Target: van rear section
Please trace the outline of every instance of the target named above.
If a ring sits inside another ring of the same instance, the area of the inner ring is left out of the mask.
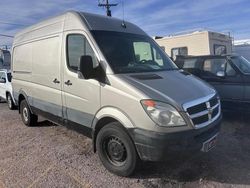
[[[221,118],[220,101],[215,90],[202,81],[180,70],[176,66],[154,41],[142,30],[134,24],[117,19],[88,13],[71,11],[44,21],[23,30],[15,36],[12,52],[13,92],[23,123],[27,126],[34,126],[37,122],[39,114],[51,121],[78,131],[93,139],[93,149],[98,152],[99,157],[105,167],[111,172],[121,176],[129,176],[134,172],[139,160],[157,161],[166,159],[170,152],[202,151],[207,152],[215,146],[218,136]]]

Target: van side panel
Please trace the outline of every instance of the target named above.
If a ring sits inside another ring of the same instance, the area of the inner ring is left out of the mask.
[[[33,62],[32,67],[32,81],[34,85],[33,88],[33,106],[41,110],[52,114],[56,116],[62,117],[62,107],[61,86],[60,63],[61,40],[62,40],[61,35],[57,35],[53,36],[33,42],[32,59]]]
[[[29,81],[32,80],[32,43],[27,43],[29,44],[25,44],[17,46],[13,48],[13,55],[12,62],[13,78],[12,82],[13,88],[15,88],[13,93],[16,101],[18,100],[18,93],[21,91],[25,91],[26,96],[32,96],[32,83]],[[29,103],[32,104],[32,98],[28,97]]]

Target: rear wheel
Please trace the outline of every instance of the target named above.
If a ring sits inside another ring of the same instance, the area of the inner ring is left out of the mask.
[[[127,176],[131,175],[134,171],[136,167],[138,159],[138,156],[134,145],[133,142],[127,133],[121,128],[120,127],[120,123],[116,122],[112,122],[101,129],[97,137],[96,145],[99,157],[105,167],[111,172],[117,175],[122,176]]]
[[[15,106],[12,98],[10,94],[8,93],[6,96],[6,100],[8,104],[9,109],[12,110],[16,107]]]
[[[22,100],[20,106],[20,110],[21,116],[23,123],[27,126],[35,126],[37,122],[38,118],[38,116],[34,114],[32,114],[28,105],[26,101],[27,100]]]

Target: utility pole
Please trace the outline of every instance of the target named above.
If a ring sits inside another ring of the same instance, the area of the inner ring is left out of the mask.
[[[106,0],[106,3],[99,3],[98,6],[101,7],[105,7],[106,9],[107,16],[111,17],[112,16],[110,8],[111,7],[119,5],[117,3],[113,4],[109,4],[109,0]]]

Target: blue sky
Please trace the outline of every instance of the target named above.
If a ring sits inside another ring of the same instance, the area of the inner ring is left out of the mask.
[[[163,36],[179,32],[205,28],[221,32],[230,32],[235,39],[243,39],[250,38],[250,0],[177,0],[110,0],[111,3],[120,3],[117,7],[112,8],[113,17],[122,18],[122,1],[124,2],[125,20],[135,23],[147,32],[148,34],[153,36],[158,35]],[[0,34],[14,35],[18,31],[26,26],[30,25],[46,18],[68,10],[78,10],[100,14],[105,14],[105,9],[97,7],[98,0],[13,0],[9,0],[1,4],[0,8],[1,12],[0,17]],[[0,37],[0,45],[9,45],[13,42],[11,38]],[[18,24],[21,25],[11,25],[3,24],[3,22]]]

